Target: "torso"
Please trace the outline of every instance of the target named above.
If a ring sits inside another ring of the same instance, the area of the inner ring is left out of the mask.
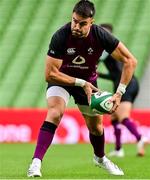
[[[62,51],[60,58],[63,59],[63,63],[60,69],[60,71],[71,76],[84,79],[91,82],[96,80],[97,78],[96,69],[99,58],[101,55],[104,49],[103,45],[102,45],[101,41],[96,33],[97,30],[95,26],[92,26],[88,36],[85,38],[76,38],[72,36],[71,31],[70,24],[68,24],[64,26],[64,27],[60,29],[58,34],[60,34],[59,36],[64,36],[58,38],[58,36],[56,37],[61,40],[59,41],[62,47],[61,51]],[[53,54],[48,53],[51,55]]]

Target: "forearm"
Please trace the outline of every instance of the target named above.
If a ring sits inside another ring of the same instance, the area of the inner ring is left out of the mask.
[[[46,60],[45,73],[45,78],[46,82],[58,85],[71,86],[79,86],[84,87],[84,86],[86,82],[85,80],[73,77],[68,75],[64,73],[59,70],[62,65],[62,60],[58,60],[54,58],[47,56]]]
[[[130,60],[128,58],[127,62],[129,63],[124,63],[121,76],[120,83],[127,85],[128,85],[134,73],[136,65],[136,61]]]
[[[116,49],[115,50],[114,52],[113,50],[112,57],[115,59],[122,62],[123,64],[122,72],[120,82],[121,85],[119,89],[124,89],[129,83],[134,73],[134,71],[136,67],[137,62],[136,58],[132,55],[124,45],[120,42]]]
[[[51,72],[47,78],[46,77],[46,81],[49,83],[52,83],[60,85],[74,86],[75,82],[75,78],[67,75],[63,73],[58,71],[57,73]]]
[[[122,73],[119,85],[117,89],[116,93],[118,93],[122,95],[126,92],[126,88],[130,81],[134,73],[135,67],[136,67],[136,63],[133,63],[134,61],[135,62],[137,61],[129,60],[128,61],[128,63],[126,63],[125,62],[122,70]],[[130,62],[133,62],[132,63],[129,63]]]
[[[50,74],[46,80],[48,83],[51,83],[59,85],[70,86],[79,86],[83,87],[84,86],[86,81],[82,79],[76,78],[63,73],[59,71],[56,73],[57,72],[53,73],[55,72],[50,73]]]

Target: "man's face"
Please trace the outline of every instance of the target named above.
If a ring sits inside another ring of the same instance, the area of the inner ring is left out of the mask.
[[[93,18],[84,18],[80,16],[74,12],[72,15],[72,19],[71,26],[72,35],[79,38],[87,37],[88,34],[90,30],[90,28],[93,22]]]

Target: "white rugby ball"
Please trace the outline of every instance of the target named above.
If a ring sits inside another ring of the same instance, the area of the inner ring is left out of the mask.
[[[101,92],[97,92],[93,94],[92,93],[90,106],[93,111],[99,114],[108,114],[112,108],[113,106],[113,102],[108,101],[112,98],[112,96],[113,94],[109,92],[105,91]]]

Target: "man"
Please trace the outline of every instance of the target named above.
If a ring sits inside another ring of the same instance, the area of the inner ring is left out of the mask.
[[[97,75],[96,70],[98,60],[104,49],[108,52],[116,59],[123,62],[124,66],[119,86],[116,92],[111,99],[113,101],[114,105],[111,112],[114,112],[120,103],[121,97],[125,90],[126,86],[130,81],[136,65],[136,60],[124,45],[106,31],[96,25],[93,25],[94,20],[95,8],[93,3],[87,0],[79,1],[75,6],[73,10],[71,23],[67,24],[58,30],[53,36],[51,40],[46,61],[45,78],[48,83],[48,87],[46,95],[47,98],[48,110],[47,116],[40,130],[35,151],[33,158],[32,164],[31,164],[27,175],[30,177],[37,176],[41,176],[40,167],[41,169],[41,162],[48,148],[51,144],[55,131],[60,122],[62,116],[64,112],[70,96],[74,97],[75,101],[83,115],[89,131],[90,141],[94,150],[94,163],[98,166],[103,168],[111,174],[118,175],[124,175],[123,171],[115,165],[105,156],[104,149],[104,133],[102,121],[102,116],[96,114],[90,109],[89,104],[92,92],[97,91],[96,84]]]
[[[110,156],[124,157],[124,150],[122,149],[121,136],[121,132],[120,123],[126,127],[135,137],[137,141],[137,155],[139,156],[143,156],[144,154],[144,145],[146,141],[146,138],[141,135],[133,121],[130,117],[131,112],[133,104],[137,95],[139,91],[139,84],[134,74],[127,88],[125,93],[122,97],[121,102],[117,110],[111,115],[111,119],[113,127],[114,127],[115,143],[115,150],[109,153]],[[113,82],[114,92],[116,92],[120,79],[122,71],[122,63],[117,61],[110,55],[106,52],[104,50],[103,54],[100,59],[103,62],[107,69],[109,73],[105,74],[100,72],[98,74],[100,78],[102,78],[110,80]],[[101,24],[100,26],[106,30],[111,33],[113,32],[113,26],[110,24],[105,23],[107,24]]]

